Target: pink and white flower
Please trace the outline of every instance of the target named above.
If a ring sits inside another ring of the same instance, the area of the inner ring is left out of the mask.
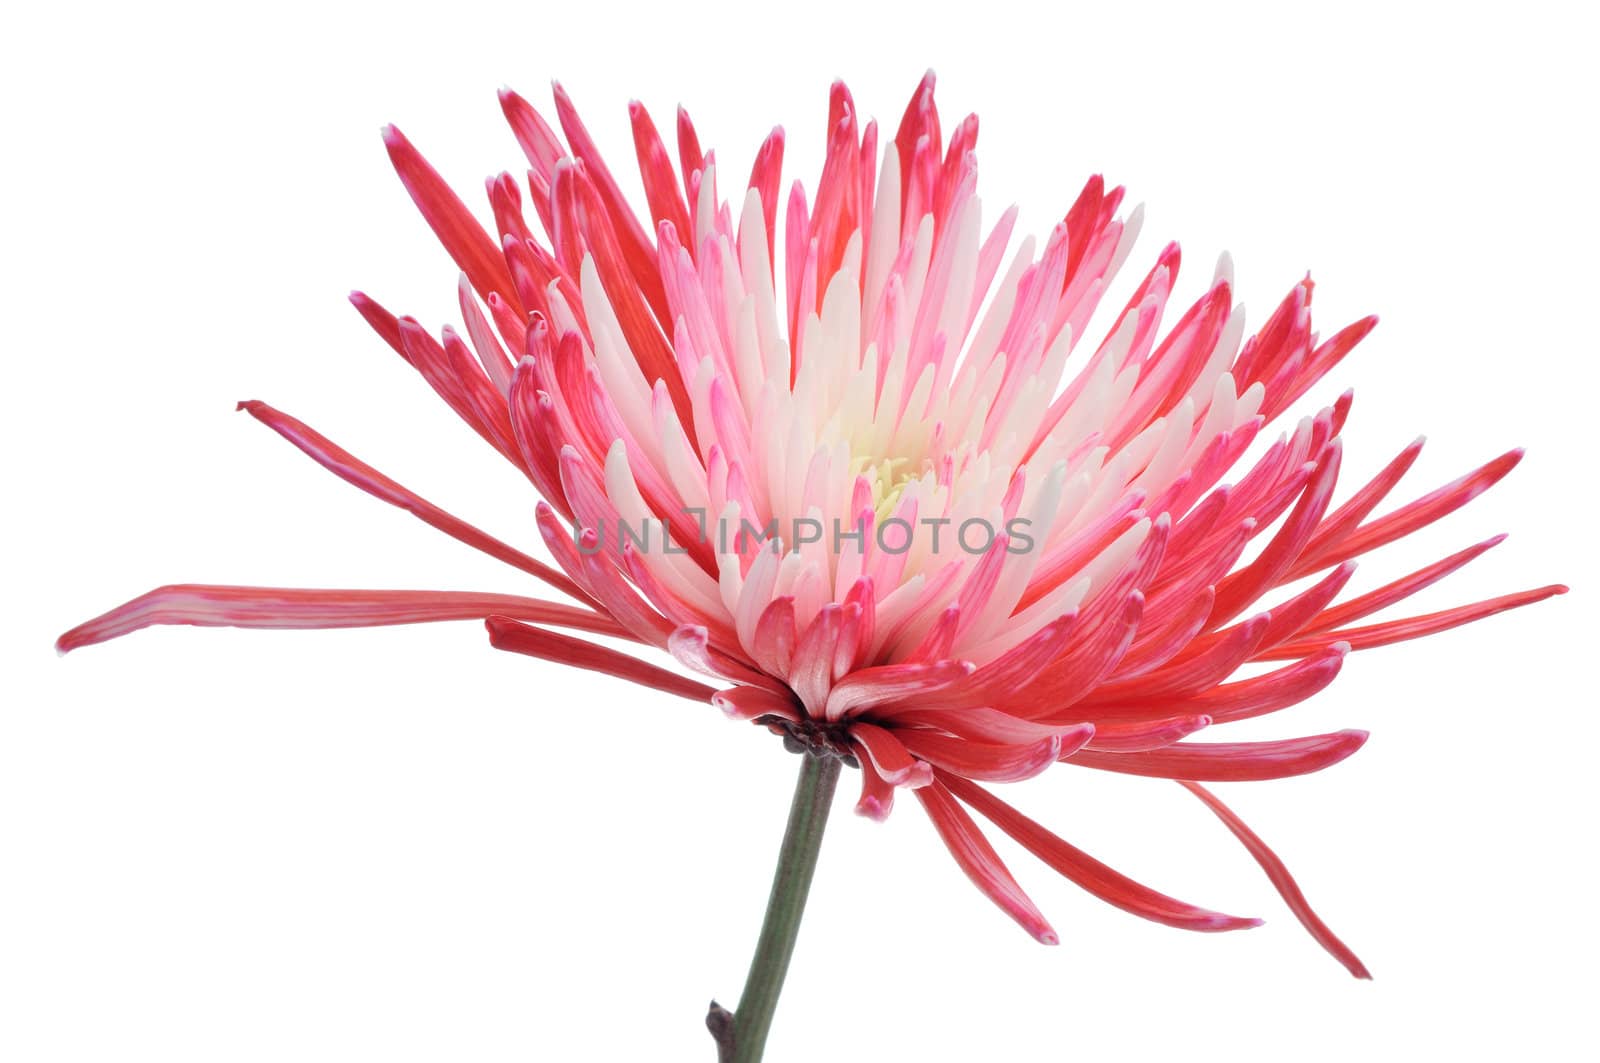
[[[1359,556],[1434,523],[1501,479],[1521,458],[1517,450],[1375,517],[1420,451],[1414,442],[1335,506],[1349,392],[1266,440],[1265,433],[1374,328],[1369,317],[1321,338],[1311,327],[1312,281],[1296,283],[1258,329],[1248,333],[1226,256],[1193,306],[1168,313],[1181,255],[1168,244],[1120,309],[1099,308],[1140,231],[1141,211],[1120,214],[1124,193],[1093,176],[1050,234],[1013,241],[1014,208],[987,223],[976,190],[976,115],[944,130],[928,75],[890,137],[862,119],[843,84],[831,88],[826,161],[812,197],[796,181],[779,210],[784,132],[773,130],[731,203],[718,190],[735,184],[679,111],[676,165],[644,107],[629,108],[650,223],[640,220],[559,86],[554,111],[565,140],[518,94],[503,91],[501,105],[529,164],[526,186],[506,172],[486,184],[495,227],[487,231],[396,128],[384,132],[389,156],[424,217],[460,268],[461,329],[434,334],[357,292],[354,306],[448,405],[543,495],[536,521],[553,566],[456,519],[286,414],[258,401],[240,406],[339,477],[560,591],[566,603],[506,594],[167,586],[63,634],[65,651],[157,624],[321,628],[483,618],[494,646],[610,674],[704,703],[860,767],[860,813],[883,819],[901,790],[914,795],[971,881],[1041,942],[1057,936],[988,843],[974,813],[1086,890],[1127,911],[1178,928],[1219,932],[1257,923],[1184,903],[1124,877],[1003,802],[986,785],[1027,779],[1057,764],[1180,781],[1230,826],[1318,941],[1359,976],[1362,964],[1318,919],[1272,851],[1201,783],[1282,778],[1328,768],[1363,745],[1362,730],[1258,742],[1208,741],[1197,732],[1290,707],[1328,686],[1350,652],[1426,635],[1563,592],[1554,585],[1422,616],[1368,620],[1496,545],[1492,538],[1360,596],[1339,600]],[[626,638],[659,664],[550,628]]]

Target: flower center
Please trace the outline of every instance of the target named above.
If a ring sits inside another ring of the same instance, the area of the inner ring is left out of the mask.
[[[906,457],[886,457],[882,458],[860,457],[854,461],[853,475],[868,475],[872,486],[872,499],[876,523],[881,523],[893,515],[908,485],[921,478],[927,464],[926,460],[917,461]]]

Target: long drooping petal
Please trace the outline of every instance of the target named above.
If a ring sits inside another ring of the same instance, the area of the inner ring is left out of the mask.
[[[61,635],[56,646],[63,653],[156,625],[282,629],[349,628],[474,619],[500,614],[536,622],[570,627],[616,637],[627,637],[627,633],[609,618],[580,607],[503,594],[402,590],[296,589],[216,585],[184,584],[159,587]]]
[[[1059,943],[1059,938],[1033,903],[1021,889],[970,816],[960,807],[942,784],[935,782],[913,791],[927,812],[941,838],[967,876],[979,889],[1040,942],[1053,945]]]
[[[527,573],[576,598],[586,597],[570,579],[558,571],[457,518],[416,494],[349,453],[300,421],[260,401],[250,400],[239,403],[238,407],[267,425],[335,475],[377,498],[403,509],[448,535]]]
[[[1191,905],[1161,893],[1132,880],[1071,845],[976,784],[942,771],[937,778],[946,788],[1066,878],[1097,897],[1135,915],[1175,928],[1206,932],[1226,931],[1251,928],[1262,924],[1259,919],[1232,916]]]
[[[1314,938],[1357,978],[1370,979],[1371,975],[1359,958],[1334,934],[1312,909],[1298,885],[1281,860],[1236,814],[1205,788],[1192,781],[1179,780],[1181,785],[1203,801],[1242,843],[1257,861],[1296,917]]]

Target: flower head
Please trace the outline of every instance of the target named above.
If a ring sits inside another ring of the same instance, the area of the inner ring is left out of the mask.
[[[1141,211],[1120,215],[1124,193],[1093,176],[1049,235],[1012,246],[1014,209],[986,225],[976,192],[976,116],[944,129],[928,75],[891,135],[862,120],[842,83],[830,92],[827,157],[812,197],[796,181],[779,212],[782,129],[760,145],[744,192],[725,202],[726,175],[679,111],[677,168],[643,106],[629,108],[650,224],[636,216],[562,89],[554,90],[560,136],[520,95],[503,91],[500,103],[529,164],[526,189],[506,172],[487,182],[495,229],[487,231],[396,128],[383,135],[399,177],[458,267],[463,330],[433,334],[357,292],[354,306],[399,355],[543,496],[536,519],[553,567],[451,516],[287,415],[258,401],[240,405],[341,478],[550,585],[566,603],[502,594],[171,586],[154,591],[61,636],[64,651],[157,623],[325,628],[481,617],[496,647],[603,672],[705,703],[860,768],[859,812],[883,819],[902,790],[917,798],[963,871],[1039,941],[1057,938],[985,838],[980,817],[1086,890],[1128,911],[1171,926],[1217,932],[1257,923],[1180,902],[1117,873],[997,798],[986,785],[1027,779],[1057,764],[1176,780],[1203,800],[1248,847],[1306,927],[1357,975],[1365,968],[1316,917],[1274,854],[1201,783],[1290,777],[1337,764],[1364,743],[1361,730],[1257,742],[1196,740],[1198,731],[1284,709],[1328,686],[1349,652],[1433,633],[1565,590],[1556,585],[1422,616],[1364,622],[1496,545],[1492,538],[1366,594],[1338,601],[1359,556],[1433,523],[1502,478],[1521,457],[1515,450],[1413,501],[1374,517],[1419,453],[1415,442],[1335,506],[1349,392],[1266,441],[1265,431],[1372,331],[1369,317],[1321,339],[1311,326],[1312,281],[1300,281],[1249,336],[1225,256],[1198,302],[1169,313],[1181,255],[1168,244],[1119,310],[1094,315],[1140,230]],[[553,628],[619,637],[667,655],[708,682]]]

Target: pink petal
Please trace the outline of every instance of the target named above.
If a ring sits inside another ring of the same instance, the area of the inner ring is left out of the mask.
[[[1187,650],[1163,668],[1133,679],[1101,685],[1082,702],[1083,707],[1129,700],[1162,697],[1177,699],[1197,694],[1217,684],[1250,658],[1262,640],[1270,620],[1268,615],[1260,614],[1230,630],[1205,648],[1194,647],[1192,657]]]
[[[262,402],[252,400],[239,403],[237,407],[271,428],[329,471],[371,495],[411,513],[419,519],[458,540],[536,577],[576,598],[585,597],[573,581],[552,568],[449,514],[355,457],[300,421]]]
[[[775,127],[759,149],[753,164],[748,186],[757,191],[761,198],[763,219],[765,230],[770,275],[774,267],[776,209],[780,194],[781,171],[785,142],[784,130],[780,127]]]
[[[409,363],[411,358],[406,352],[401,338],[398,319],[369,296],[359,291],[352,291],[349,295],[350,301],[370,327]]]
[[[659,274],[654,270],[655,248],[630,208],[622,192],[605,164],[563,87],[555,82],[553,89],[558,119],[575,158],[581,161],[611,229],[620,245],[621,259],[626,261],[629,278],[653,309],[659,321],[666,321],[665,302],[660,289]]]
[[[1054,736],[1026,745],[1003,745],[984,743],[924,731],[897,729],[895,735],[910,753],[944,771],[972,779],[996,782],[1016,782],[1035,777],[1056,762],[1065,746],[1079,748],[1096,732],[1092,724],[1084,724],[1066,737]]]
[[[1304,367],[1287,387],[1279,389],[1268,411],[1273,414],[1288,407],[1343,359],[1379,323],[1376,315],[1370,315],[1345,327],[1313,351]]]
[[[520,623],[503,616],[491,616],[485,620],[491,644],[496,648],[608,674],[699,702],[710,702],[717,691],[713,688],[603,646]]]
[[[966,740],[1005,745],[1017,745],[1040,741],[1055,736],[1077,733],[1085,721],[1081,719],[1045,722],[1023,719],[989,707],[950,709],[922,709],[913,702],[887,709],[874,709],[870,714],[871,718],[891,723],[898,729],[933,728]]]
[[[515,368],[508,403],[513,432],[524,466],[542,496],[570,522],[575,518],[561,483],[559,453],[565,442],[559,426],[560,415],[551,396],[537,387],[535,363],[532,358],[524,358]]]
[[[1106,615],[1096,628],[1086,632],[1082,641],[1045,671],[1029,689],[1018,692],[1000,706],[1009,710],[1024,711],[1031,717],[1057,719],[1080,699],[1093,690],[1116,666],[1127,651],[1138,631],[1144,600],[1141,592],[1133,591],[1124,599],[1118,612]]]
[[[1203,932],[1229,931],[1260,926],[1260,919],[1236,917],[1187,904],[1138,883],[1079,850],[974,783],[940,774],[940,783],[1063,876],[1095,896],[1127,912],[1170,927]]]
[[[392,163],[413,201],[461,270],[466,273],[480,296],[486,298],[492,291],[508,297],[514,293],[498,243],[489,236],[447,184],[416,150],[397,128],[391,125],[383,129],[383,137]]]
[[[1322,553],[1328,546],[1342,540],[1368,516],[1394,488],[1414,463],[1424,444],[1424,439],[1419,437],[1406,447],[1394,458],[1370,481],[1359,489],[1343,504],[1326,517],[1308,544],[1304,556],[1306,562]]]
[[[693,125],[685,108],[680,105],[677,111],[677,135],[681,168],[685,185],[689,185],[691,175],[703,169],[705,165],[705,160]]]
[[[833,662],[842,621],[841,607],[832,602],[820,609],[802,635],[796,647],[788,679],[788,683],[813,717],[821,717],[833,683]]]
[[[1243,612],[1263,593],[1278,583],[1297,561],[1327,509],[1334,489],[1341,461],[1342,443],[1336,438],[1330,443],[1293,511],[1259,556],[1245,568],[1232,574],[1219,583],[1211,623],[1219,625]]]
[[[1261,655],[1258,659],[1273,660],[1306,656],[1336,642],[1345,642],[1354,650],[1367,649],[1434,634],[1508,610],[1535,603],[1568,592],[1567,586],[1558,584],[1507,595],[1447,610],[1363,627],[1320,631],[1315,637],[1281,646]]]
[[[885,780],[895,786],[921,787],[932,781],[932,770],[928,764],[913,758],[896,734],[874,725],[863,722],[852,724],[849,732],[852,741],[866,753]]]
[[[476,400],[473,393],[478,383],[493,390],[469,355],[455,357],[413,318],[403,316],[399,321],[400,338],[406,357],[435,392],[450,406],[452,410],[487,442],[515,464],[520,465],[520,456],[510,425],[509,416],[487,416],[484,406]],[[464,367],[467,371],[465,379],[461,371]]]
[[[1097,719],[1092,740],[1086,747],[1091,750],[1120,753],[1145,751],[1163,748],[1209,726],[1213,721],[1211,716],[1200,714],[1161,717],[1157,719],[1128,722],[1108,722]]]
[[[1270,619],[1260,645],[1270,647],[1284,642],[1305,630],[1319,619],[1319,614],[1345,586],[1356,567],[1355,561],[1347,561],[1335,568],[1315,584],[1271,610]]]
[[[1416,593],[1452,573],[1505,539],[1505,534],[1497,536],[1458,552],[1398,580],[1393,581],[1375,590],[1317,614],[1305,630],[1312,632],[1326,631],[1367,616]]]
[[[941,838],[969,879],[987,896],[1042,944],[1059,944],[1059,938],[1033,903],[1022,890],[969,815],[959,806],[945,787],[936,781],[931,785],[913,791],[922,803]]]
[[[1297,918],[1319,944],[1344,965],[1349,972],[1357,978],[1370,979],[1371,975],[1355,954],[1338,938],[1314,912],[1286,867],[1271,849],[1225,805],[1205,788],[1193,782],[1180,780],[1180,784],[1203,801],[1228,827],[1254,857]]]
[[[952,603],[941,611],[915,648],[905,653],[901,659],[907,663],[936,661],[949,658],[961,617],[961,606]]]
[[[1392,513],[1359,528],[1339,539],[1331,542],[1317,553],[1305,555],[1288,575],[1290,579],[1321,567],[1354,557],[1400,538],[1432,523],[1451,513],[1482,493],[1509,473],[1521,459],[1524,451],[1515,449]]]
[[[1214,600],[1214,590],[1206,586],[1197,593],[1167,593],[1147,606],[1150,614],[1142,625],[1138,637],[1108,681],[1113,683],[1145,675],[1163,666],[1191,644],[1207,625]]]
[[[786,595],[773,600],[765,607],[757,621],[752,652],[755,662],[770,675],[786,679],[790,675],[795,647],[798,640],[793,597]]]
[[[585,576],[585,585],[608,613],[615,618],[639,640],[660,649],[667,647],[674,625],[642,599],[609,560],[602,557],[594,546],[588,545],[587,533],[585,550],[576,551]]]
[[[836,683],[825,699],[827,719],[838,720],[849,714],[875,706],[921,698],[956,684],[972,675],[973,667],[965,661],[946,661],[882,665],[854,672]]]
[[[747,686],[739,686],[718,692],[711,697],[712,703],[731,718],[739,720],[752,721],[771,716],[798,723],[802,716],[793,699],[783,697],[766,689]]]
[[[1274,712],[1305,700],[1328,686],[1340,671],[1349,646],[1342,642],[1332,644],[1316,654],[1281,669],[1235,683],[1222,685],[1185,703],[1185,707],[1207,712],[1217,723],[1233,722]]]
[[[953,684],[941,690],[924,692],[917,697],[918,708],[963,708],[1008,702],[1026,694],[1034,678],[1055,660],[1075,632],[1079,617],[1075,608],[1053,620],[1031,636],[976,670],[966,682]]]
[[[669,157],[649,113],[639,101],[631,101],[629,108],[636,154],[652,218],[656,223],[669,222],[680,232],[692,232],[687,209],[678,180]]]
[[[558,162],[568,157],[564,147],[545,121],[525,99],[509,89],[502,89],[499,94],[502,110],[517,140],[529,162],[548,183]]]
[[[613,636],[625,633],[612,620],[583,608],[508,595],[404,590],[298,589],[189,584],[159,587],[63,634],[55,644],[61,653],[121,636],[155,624],[274,629],[308,629],[362,627],[472,619],[501,614]]]
[[[877,598],[871,577],[861,577],[854,581],[846,595],[844,601],[847,611],[853,607],[859,611],[854,633],[855,643],[853,653],[847,664],[840,656],[836,655],[834,673],[835,682],[847,674],[862,669],[870,658],[877,630]],[[844,649],[845,639],[841,636],[840,649]]]
[[[764,689],[780,695],[787,695],[787,688],[711,645],[706,627],[685,624],[676,628],[669,637],[668,650],[680,663],[702,674]]]
[[[893,808],[895,786],[884,779],[874,766],[871,759],[863,750],[859,750],[858,761],[862,777],[862,792],[855,809],[856,813],[878,822],[885,821]]]
[[[1114,772],[1161,778],[1212,781],[1260,781],[1308,774],[1331,766],[1350,756],[1365,743],[1369,733],[1357,730],[1344,731],[1300,738],[1258,742],[1222,743],[1182,743],[1151,751],[1132,753],[1113,753],[1082,750],[1066,762],[1074,765]]]

